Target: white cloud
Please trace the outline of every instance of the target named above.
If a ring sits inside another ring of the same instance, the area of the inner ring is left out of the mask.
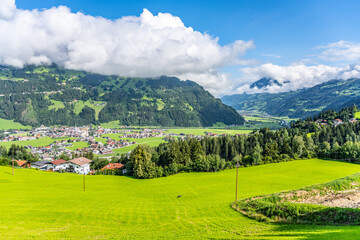
[[[270,54],[262,54],[262,56],[270,58],[274,58],[279,59],[282,57],[280,55]]]
[[[342,79],[346,80],[352,78],[360,78],[360,65],[348,65],[341,67],[336,67],[324,65],[319,65],[309,66],[302,64],[296,64],[288,66],[280,66],[269,63],[251,68],[244,68],[240,70],[242,73],[244,78],[249,82],[236,89],[236,92],[241,93],[245,92],[249,93],[266,92],[272,93],[279,92],[283,92],[305,88],[312,87],[321,83],[334,79]],[[254,82],[264,77],[269,77],[278,80],[283,86],[270,86],[264,89],[250,89],[250,83]]]
[[[7,19],[12,17],[16,8],[15,1],[16,0],[0,0],[0,18]]]
[[[320,53],[319,57],[324,60],[329,61],[359,61],[360,59],[360,43],[356,43],[347,41],[339,41],[337,42],[328,44],[328,45],[316,47],[316,49],[325,49]]]
[[[240,57],[249,49],[254,47],[253,41],[238,40],[230,44],[222,46],[218,43],[218,39],[206,33],[201,33],[185,26],[180,18],[167,13],[160,13],[155,16],[145,8],[140,16],[128,16],[113,20],[77,13],[72,13],[68,7],[61,6],[43,10],[27,10],[17,9],[13,0],[0,0],[0,64],[11,65],[21,67],[25,64],[47,64],[53,62],[69,68],[90,71],[105,74],[115,74],[127,76],[152,77],[163,75],[188,76],[197,81],[207,89],[221,92],[220,88],[228,88],[222,84],[224,80],[216,83],[215,78],[224,79],[224,75],[216,73],[217,69],[227,65],[247,62]]]
[[[216,96],[220,96],[228,94],[233,92],[234,88],[235,81],[231,79],[230,78],[227,73],[221,73],[214,71],[210,71],[206,72],[193,74],[195,73],[188,73],[176,76],[178,77],[182,80],[191,80],[196,82],[200,85],[207,89],[209,91]]]

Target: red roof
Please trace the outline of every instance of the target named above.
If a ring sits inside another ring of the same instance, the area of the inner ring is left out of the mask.
[[[108,170],[121,169],[124,165],[120,163],[110,163],[108,164],[100,170],[104,170],[106,169]]]
[[[59,160],[55,160],[51,162],[50,163],[54,165],[59,165],[63,163],[64,163],[68,162],[62,159],[57,159]]]
[[[17,160],[18,167],[19,165],[20,167],[27,163],[27,161],[21,160]]]

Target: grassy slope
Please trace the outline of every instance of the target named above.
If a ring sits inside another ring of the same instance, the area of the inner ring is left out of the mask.
[[[47,108],[50,110],[54,109],[56,110],[60,109],[65,108],[65,104],[64,106],[63,102],[58,101],[54,100],[49,100],[54,104],[52,105],[51,105]]]
[[[20,123],[16,122],[13,121],[15,120],[8,120],[0,118],[0,130],[13,129],[31,129],[31,126],[25,126]]]
[[[247,218],[230,208],[230,204],[234,199],[234,189],[235,169],[217,173],[194,173],[180,174],[165,178],[146,180],[139,180],[127,177],[109,176],[86,176],[87,192],[82,192],[82,176],[69,174],[48,173],[25,169],[16,169],[15,176],[11,176],[11,167],[0,167],[0,206],[2,213],[0,220],[0,235],[2,239],[52,239],[57,238],[78,239],[82,238],[93,239],[101,238],[106,239],[114,238],[131,239],[205,239],[209,238],[240,239],[360,239],[360,227],[318,226],[269,224],[261,223]],[[286,190],[295,189],[308,185],[325,182],[360,171],[360,165],[320,160],[306,160],[239,169],[239,197],[242,198]],[[182,194],[182,198],[177,198],[178,194]]]

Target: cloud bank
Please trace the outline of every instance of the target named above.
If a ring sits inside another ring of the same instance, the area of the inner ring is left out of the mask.
[[[232,64],[237,64],[244,60],[240,58],[249,49],[254,47],[253,41],[238,40],[228,45],[222,46],[218,43],[218,39],[206,33],[201,33],[185,26],[180,18],[167,13],[161,13],[154,15],[145,8],[140,16],[129,16],[111,20],[100,17],[95,17],[78,12],[73,14],[68,7],[61,6],[43,10],[27,10],[17,9],[14,0],[0,0],[0,64],[10,65],[20,67],[26,64],[48,64],[54,62],[67,68],[82,70],[105,74],[116,74],[125,76],[152,77],[163,75],[179,76],[183,77],[188,76],[202,84],[205,88],[216,94],[223,91],[217,87],[222,76],[215,72],[221,67]],[[205,75],[209,76],[207,81]]]
[[[252,82],[254,82],[264,77],[269,77],[278,80],[283,86],[272,85],[274,86],[269,86],[263,89],[258,89],[256,88],[250,89],[250,83],[237,88],[235,92],[240,93],[246,92],[250,93],[267,92],[271,93],[291,91],[314,86],[333,79],[342,79],[346,80],[352,78],[360,78],[360,65],[348,65],[340,67],[323,65],[308,66],[303,64],[298,64],[287,66],[281,66],[268,63],[270,64],[265,64],[251,68],[246,68],[240,69],[245,78]]]

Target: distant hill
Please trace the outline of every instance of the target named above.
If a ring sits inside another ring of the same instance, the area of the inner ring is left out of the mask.
[[[127,125],[177,126],[188,127],[211,126],[217,122],[221,122],[227,125],[242,125],[245,121],[233,108],[225,105],[193,81],[182,81],[173,77],[145,78],[133,78],[95,74],[83,71],[78,71],[63,69],[54,64],[50,66],[27,66],[22,69],[4,66],[0,66],[0,118],[12,120],[28,125],[37,126],[41,124],[48,125],[74,125],[95,124],[119,120],[120,124]]]
[[[237,110],[248,111],[256,111],[263,112],[275,116],[288,116],[292,118],[303,118],[311,116],[327,109],[338,110],[355,104],[360,105],[360,79],[352,79],[348,80],[332,80],[315,86],[310,88],[289,92],[272,94],[268,93],[246,94],[239,94],[228,96],[224,96],[222,99],[225,104],[232,106]]]
[[[256,87],[259,89],[261,89],[265,88],[269,86],[278,85],[276,86],[281,86],[283,85],[276,80],[277,79],[267,78],[261,78],[261,79],[257,81],[250,85],[251,90],[252,89]]]

